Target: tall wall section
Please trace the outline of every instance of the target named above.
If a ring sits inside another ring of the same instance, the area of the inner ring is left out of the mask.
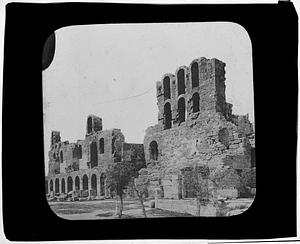
[[[170,196],[174,195],[178,196],[180,189],[180,177],[175,176],[180,174],[181,170],[187,167],[198,165],[207,165],[212,169],[221,165],[230,167],[240,171],[251,167],[251,144],[248,137],[254,133],[252,125],[249,121],[248,116],[238,116],[232,114],[232,104],[226,103],[225,90],[225,63],[215,59],[198,58],[192,61],[189,67],[181,66],[177,69],[175,75],[171,74],[165,74],[160,81],[156,83],[157,92],[158,118],[158,124],[147,128],[144,143],[145,157],[148,171],[151,176],[152,182],[157,188],[164,184],[165,194]]]
[[[72,172],[74,171],[90,169],[96,167],[106,168],[111,162],[117,162],[121,161],[122,148],[122,144],[125,140],[124,136],[119,129],[102,130],[102,119],[93,115],[89,115],[87,121],[87,130],[85,140],[79,140],[75,143],[69,143],[68,141],[60,142],[60,133],[56,131],[52,131],[52,142],[49,154],[49,175]]]

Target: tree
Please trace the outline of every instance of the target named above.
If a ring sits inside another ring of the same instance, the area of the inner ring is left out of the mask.
[[[240,186],[240,181],[241,179],[236,170],[228,166],[227,166],[219,165],[221,166],[217,166],[214,170],[211,170],[210,175],[210,180],[214,183],[215,187],[219,188],[220,187],[232,187],[239,188]]]
[[[242,197],[247,197],[252,196],[251,189],[252,188],[256,188],[256,169],[254,168],[250,168],[252,169],[246,169],[241,172],[241,180],[240,193]]]
[[[139,170],[145,166],[143,161],[132,160],[130,161],[124,161],[115,163],[108,169],[107,174],[107,185],[111,192],[113,192],[117,195],[116,202],[116,212],[120,218],[122,218],[123,204],[124,190],[131,186],[135,190],[140,200],[142,200],[143,194],[141,180],[137,181],[136,185],[134,180],[139,174]],[[118,207],[118,196],[120,200],[120,204]],[[141,201],[143,210],[144,212],[144,205]]]
[[[147,218],[146,213],[144,205],[144,201],[146,196],[148,195],[148,191],[149,181],[148,175],[146,170],[141,170],[139,176],[132,181],[132,186],[134,190],[136,193],[141,205],[144,217]]]
[[[190,192],[190,194],[195,196],[197,201],[197,208],[198,212],[197,215],[200,216],[201,212],[201,204],[205,203],[209,200],[210,196],[209,181],[209,176],[210,172],[208,166],[204,165],[199,166],[199,165],[196,166],[187,168],[184,172],[184,176],[187,181],[186,187]]]
[[[119,163],[115,163],[108,169],[107,174],[107,185],[111,192],[115,192],[117,196],[120,200],[120,207],[116,201],[116,206],[118,207],[117,211],[116,211],[120,219],[121,217],[122,219],[123,205],[123,201],[124,191],[127,187],[129,183],[136,174],[136,168],[135,168],[133,163],[131,162],[117,162]],[[118,201],[118,199],[115,200]]]
[[[187,168],[184,173],[184,177],[188,179],[188,184],[187,186],[192,193],[195,198],[196,196],[197,202],[198,216],[200,216],[201,210],[201,205],[206,205],[209,201],[213,201],[215,205],[217,201],[216,198],[217,197],[214,193],[216,189],[226,187],[232,187],[239,188],[241,184],[241,178],[234,169],[227,166],[221,165],[211,170],[207,165],[198,165],[196,166]]]

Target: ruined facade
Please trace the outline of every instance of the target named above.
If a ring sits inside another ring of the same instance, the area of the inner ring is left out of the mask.
[[[156,84],[156,88],[158,112],[158,124],[147,128],[144,143],[145,158],[150,181],[150,194],[160,188],[160,197],[179,199],[190,196],[185,186],[184,169],[198,165],[206,165],[212,171],[218,167],[224,167],[232,169],[239,176],[245,170],[255,167],[255,138],[253,126],[250,122],[247,115],[232,115],[232,104],[226,102],[225,91],[225,63],[215,59],[198,58],[192,61],[189,66],[180,66],[174,74],[167,73]],[[229,184],[227,189],[219,189],[225,192],[233,187]]]
[[[46,178],[46,194],[54,193],[59,194],[65,194],[75,190],[79,191],[82,190],[86,191],[89,196],[98,196],[109,197],[109,192],[106,186],[106,172],[109,166],[115,162],[132,161],[140,164],[144,164],[144,155],[143,144],[126,143],[125,138],[120,129],[103,130],[102,125],[102,119],[91,114],[87,119],[86,135],[84,140],[79,140],[75,143],[70,143],[67,141],[62,142],[60,136],[60,132],[56,131],[52,131],[51,138],[51,146],[49,152],[49,160],[48,175]]]

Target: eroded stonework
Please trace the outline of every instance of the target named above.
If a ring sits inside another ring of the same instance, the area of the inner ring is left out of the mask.
[[[89,115],[87,121],[86,136],[84,140],[79,140],[75,143],[70,143],[67,141],[62,142],[60,136],[60,132],[56,131],[52,131],[51,140],[51,147],[49,153],[49,171],[46,180],[46,190],[47,194],[53,193],[60,194],[65,194],[71,191],[78,190],[76,191],[85,190],[87,195],[100,196],[104,196],[109,197],[109,192],[106,186],[106,172],[108,168],[113,162],[130,161],[144,165],[144,155],[143,144],[126,143],[125,138],[120,129],[102,130],[102,119],[94,115]]]
[[[144,140],[145,159],[150,180],[150,193],[154,194],[155,189],[160,189],[160,197],[179,199],[188,196],[187,189],[185,189],[183,169],[197,165],[207,165],[212,171],[218,167],[230,168],[240,177],[243,171],[255,167],[255,136],[253,126],[249,120],[248,115],[232,115],[232,104],[226,103],[225,92],[225,63],[215,59],[198,58],[192,61],[189,67],[182,66],[177,69],[175,74],[166,74],[156,84],[157,93],[158,117],[158,124],[147,128]],[[227,188],[236,194],[236,188],[229,180]],[[226,186],[218,191],[225,191]]]

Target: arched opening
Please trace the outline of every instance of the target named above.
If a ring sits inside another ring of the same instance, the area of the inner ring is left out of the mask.
[[[149,149],[150,156],[150,160],[158,160],[158,145],[156,141],[152,141],[150,144]]]
[[[98,159],[97,144],[96,142],[92,142],[90,146],[90,156],[91,168],[98,166]]]
[[[55,181],[55,193],[59,193],[59,180],[58,177]]]
[[[87,132],[88,134],[92,132],[92,118],[90,117],[88,117],[87,122]]]
[[[78,156],[79,160],[80,159],[82,158],[82,147],[83,146],[79,145]]]
[[[104,152],[104,138],[101,138],[99,141],[99,148],[100,154],[103,154]]]
[[[65,181],[63,178],[61,181],[61,191],[62,193],[66,193],[65,190]]]
[[[193,113],[199,112],[199,102],[200,98],[198,93],[194,93],[192,97],[192,103]]]
[[[63,151],[60,151],[60,163],[63,163]]]
[[[105,174],[101,174],[100,179],[100,195],[103,196],[105,195],[105,181],[106,177]]]
[[[185,94],[185,77],[184,79],[185,73],[183,69],[180,69],[177,73],[177,82],[178,96],[182,94]]]
[[[191,69],[192,86],[192,88],[200,86],[199,85],[199,70],[198,63],[196,62],[192,64]]]
[[[182,97],[181,97],[178,102],[178,122],[181,123],[185,121],[185,99]]]
[[[45,186],[46,194],[48,194],[48,181],[46,180],[45,182]]]
[[[75,190],[80,190],[80,180],[79,176],[76,176],[75,181]]]
[[[82,179],[83,181],[83,190],[88,190],[88,176],[86,175],[84,175]]]
[[[67,191],[68,193],[73,190],[73,180],[71,176],[70,175],[67,179]]]
[[[167,76],[166,76],[163,81],[164,94],[164,98],[166,99],[170,99],[170,78]]]
[[[170,129],[172,126],[172,118],[171,107],[170,103],[166,103],[164,106],[164,129]]]
[[[97,177],[94,173],[91,178],[91,187],[94,192],[95,195],[97,195]]]
[[[53,180],[50,180],[50,192],[54,191],[53,190]]]

